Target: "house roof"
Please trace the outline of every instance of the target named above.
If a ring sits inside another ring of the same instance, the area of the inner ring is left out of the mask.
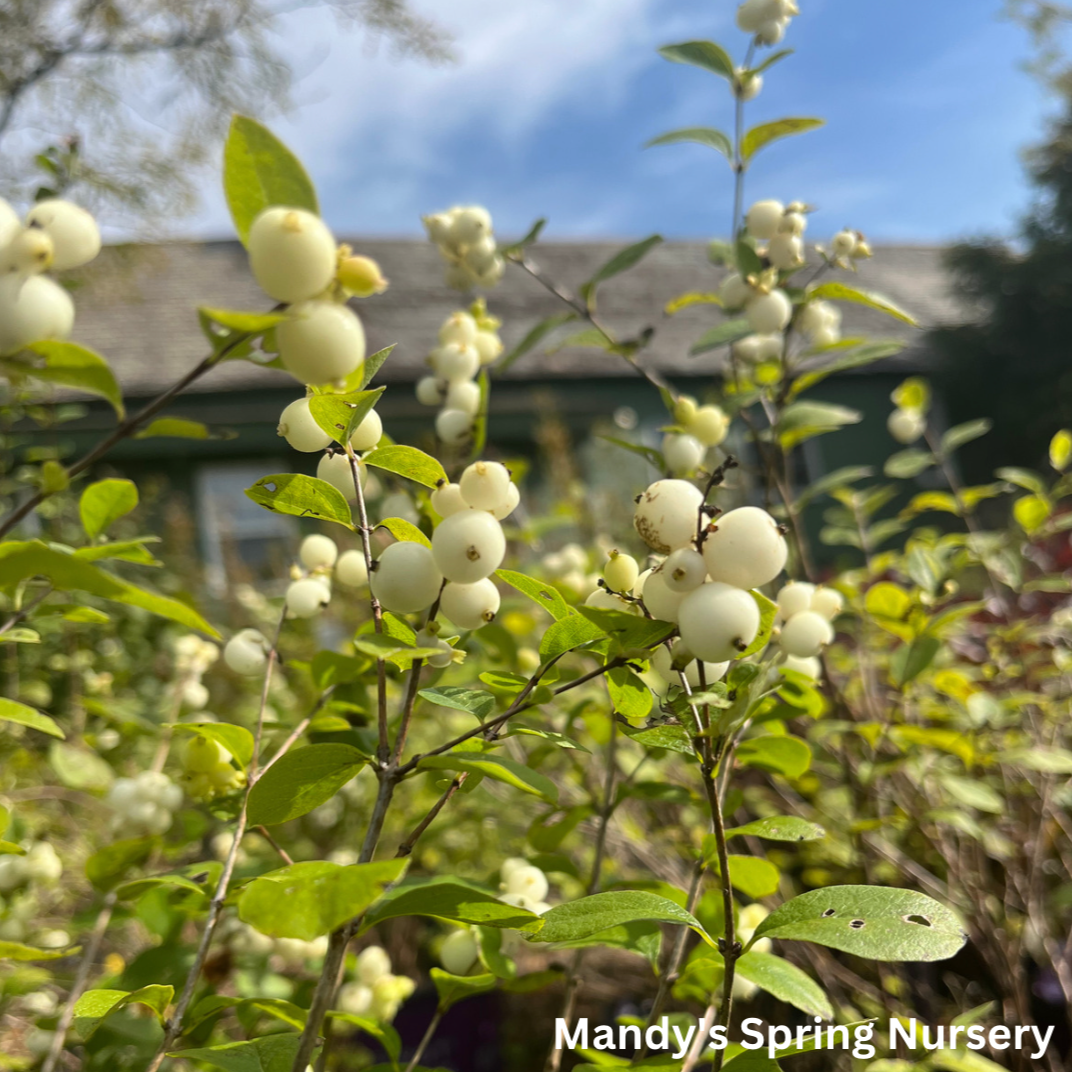
[[[109,248],[86,275],[75,297],[78,308],[75,339],[107,356],[128,396],[154,395],[186,372],[206,351],[195,311],[199,305],[236,310],[266,310],[270,304],[251,279],[244,251],[237,241]],[[666,302],[684,292],[716,290],[724,271],[709,264],[705,243],[673,241],[658,245],[638,266],[602,285],[599,292],[599,314],[624,339],[650,326],[656,332],[641,361],[673,377],[711,375],[725,359],[724,351],[689,358],[689,346],[722,316],[713,306],[693,306],[670,318],[661,312]],[[466,301],[443,284],[442,262],[432,245],[421,240],[352,240],[355,250],[377,259],[392,284],[387,293],[355,304],[366,326],[370,352],[395,342],[398,346],[380,377],[386,381],[412,381],[425,373],[425,359],[443,319]],[[876,248],[874,259],[861,264],[853,285],[881,293],[918,318],[919,330],[859,305],[843,304],[845,334],[903,338],[909,345],[895,361],[898,368],[926,368],[925,329],[963,319],[967,309],[953,297],[938,246],[888,246]],[[504,373],[507,378],[531,380],[636,376],[622,359],[596,349],[568,347],[549,355],[550,338]],[[509,349],[539,321],[566,308],[521,270],[510,266],[502,283],[488,294],[489,309],[503,320],[502,336]],[[627,243],[623,241],[542,242],[531,249],[531,258],[550,279],[572,291]],[[232,391],[294,384],[288,375],[236,360],[213,370],[193,387],[199,391]]]

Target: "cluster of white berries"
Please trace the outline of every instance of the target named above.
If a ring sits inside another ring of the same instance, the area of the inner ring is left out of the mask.
[[[552,907],[546,900],[549,890],[549,884],[544,871],[519,857],[506,859],[500,867],[500,900],[517,907],[542,915]]]
[[[587,597],[598,588],[600,577],[599,572],[590,570],[589,553],[579,543],[571,542],[562,546],[559,550],[548,553],[541,560],[541,566],[548,579],[582,597]]]
[[[780,590],[777,597],[778,611],[782,622],[778,636],[778,642],[786,657],[784,666],[814,679],[820,678],[821,668],[818,657],[822,649],[834,640],[834,631],[831,622],[842,612],[843,598],[837,590],[804,582],[790,582]]]
[[[782,40],[792,17],[800,13],[795,0],[746,0],[739,7],[737,13],[737,25],[744,32],[755,35],[757,42],[764,45],[774,45]]]
[[[389,1022],[393,1020],[402,1004],[414,991],[416,985],[409,977],[392,974],[390,957],[380,946],[370,946],[357,955],[355,969],[356,979],[346,983],[340,988],[336,1004],[339,1010],[357,1016],[366,1016],[381,1022]]]
[[[187,634],[177,639],[174,645],[175,668],[178,679],[182,702],[193,711],[200,711],[208,704],[209,692],[202,680],[205,673],[218,659],[220,652],[216,645],[194,634]]]
[[[114,810],[112,832],[119,837],[157,836],[162,834],[171,828],[174,814],[182,804],[182,790],[160,771],[144,771],[131,778],[118,778],[109,790],[106,801]]]
[[[729,417],[716,405],[699,405],[693,397],[681,395],[677,400],[673,413],[678,428],[665,433],[662,443],[662,453],[667,469],[676,476],[691,476],[702,464],[709,448],[720,445],[725,439],[729,428]]]
[[[639,576],[632,589],[654,618],[676,623],[683,647],[671,656],[675,669],[693,659],[717,665],[738,658],[759,633],[760,611],[750,591],[774,580],[785,566],[788,550],[781,528],[766,511],[747,505],[710,520],[701,491],[693,484],[676,478],[654,482],[638,498],[633,520],[638,534],[655,552],[667,556],[661,564]]]
[[[34,883],[51,884],[57,882],[63,871],[63,865],[51,844],[46,841],[29,841],[20,846],[27,851],[24,855],[0,855],[0,894],[8,894],[17,889]]]
[[[234,920],[228,930],[227,939],[232,950],[237,953],[252,956],[278,956],[288,967],[301,967],[308,961],[316,960],[324,956],[328,947],[328,939],[325,935],[309,941],[290,938],[274,938],[263,934],[247,924]]]
[[[855,268],[856,261],[870,258],[872,254],[872,249],[862,233],[846,228],[834,235],[831,244],[830,254],[835,264],[843,268]]]
[[[248,240],[250,268],[259,286],[274,300],[287,306],[287,318],[277,326],[275,333],[282,365],[302,383],[319,385],[343,380],[362,366],[366,351],[365,333],[360,319],[345,303],[352,296],[366,297],[383,291],[387,284],[375,262],[366,257],[354,257],[347,246],[339,247],[330,230],[318,216],[301,208],[273,206],[260,213],[251,225]]]
[[[466,468],[457,483],[441,483],[431,495],[431,506],[443,519],[434,530],[430,548],[415,542],[399,541],[387,547],[378,558],[370,581],[373,593],[385,609],[398,614],[422,612],[438,600],[440,612],[461,630],[477,629],[493,620],[500,606],[500,595],[490,575],[501,565],[507,548],[501,521],[516,508],[520,495],[507,469],[498,462],[477,461]],[[439,639],[435,629],[427,628],[418,637],[418,644],[444,648],[442,654],[429,660],[433,666],[439,658],[444,666],[453,658],[448,645]]]
[[[814,348],[821,348],[834,345],[841,340],[841,311],[831,303],[820,300],[811,300],[804,305],[799,318],[799,327],[809,338]]]
[[[196,734],[189,738],[182,751],[183,771],[178,781],[193,800],[207,801],[230,794],[244,787],[246,783],[246,774],[233,765],[231,753],[215,740]]]
[[[67,201],[54,199],[38,202],[22,222],[9,203],[0,199],[0,355],[13,354],[36,342],[67,339],[73,329],[75,310],[68,291],[43,273],[51,270],[62,271],[82,266],[95,258],[101,249],[101,237],[96,221],[87,211]]]
[[[501,280],[505,269],[505,262],[498,249],[489,212],[481,206],[455,206],[447,211],[422,217],[427,233],[446,263],[445,279],[448,286],[464,292],[478,285],[485,288],[493,287]]]
[[[476,378],[481,368],[494,362],[502,353],[503,345],[497,331],[502,322],[488,315],[482,302],[476,302],[469,311],[461,310],[455,312],[444,321],[438,333],[439,346],[428,355],[427,362],[433,373],[420,379],[416,386],[416,398],[422,405],[441,407],[434,424],[438,438],[447,445],[458,445],[470,439],[481,404],[481,390]]]

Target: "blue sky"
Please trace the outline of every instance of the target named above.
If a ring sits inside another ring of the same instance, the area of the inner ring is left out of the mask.
[[[456,34],[461,64],[435,69],[370,53],[358,38],[339,36],[329,16],[307,14],[287,27],[288,49],[301,75],[295,113],[273,125],[302,155],[319,185],[326,218],[340,234],[417,234],[419,214],[457,203],[484,203],[492,210],[500,236],[516,235],[540,214],[549,217],[548,237],[706,236],[727,231],[731,206],[731,176],[721,157],[697,145],[641,150],[647,138],[674,127],[703,124],[729,128],[732,113],[725,83],[709,74],[658,59],[659,44],[711,36],[740,57],[747,42],[731,23],[735,5],[724,0],[449,0],[414,0]],[[1039,137],[1052,104],[1021,66],[1029,50],[1022,30],[998,18],[1002,0],[801,0],[785,43],[797,53],[770,71],[762,95],[748,107],[750,122],[797,114],[824,116],[828,127],[770,147],[759,156],[748,181],[748,198],[802,199],[819,207],[808,237],[853,225],[875,240],[939,242],[982,233],[1010,233],[1031,196],[1021,168],[1021,151]],[[225,213],[214,193],[191,226],[199,234],[226,234]]]

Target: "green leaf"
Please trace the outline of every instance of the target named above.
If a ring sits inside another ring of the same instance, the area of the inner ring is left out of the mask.
[[[756,74],[761,74],[783,59],[793,54],[794,50],[790,49],[783,49],[771,54],[763,61],[750,69],[751,73]]]
[[[1002,814],[1005,810],[1005,803],[1002,795],[985,782],[977,779],[971,779],[943,773],[937,779],[944,790],[958,803],[991,814]]]
[[[626,612],[582,605],[577,608],[580,615],[600,628],[603,633],[613,638],[623,650],[631,651],[637,648],[649,649],[669,637],[674,630],[672,624],[653,619],[648,619]]]
[[[614,710],[626,718],[635,721],[646,717],[652,709],[653,701],[651,690],[636,673],[627,667],[621,666],[610,670],[606,676],[608,691]]]
[[[664,749],[692,757],[696,754],[691,737],[681,725],[665,724],[637,730],[631,727],[621,726],[621,731],[645,748]]]
[[[1018,467],[1003,467],[995,470],[995,476],[1001,479],[1024,489],[1042,498],[1047,498],[1047,490],[1046,483],[1038,473]]]
[[[91,791],[104,791],[110,788],[114,781],[114,773],[110,765],[98,754],[87,747],[78,747],[55,741],[49,747],[49,761],[61,783],[70,788]]]
[[[760,612],[760,626],[752,643],[738,657],[743,659],[765,648],[770,640],[775,620],[778,613],[778,605],[757,590],[752,590],[751,594]]]
[[[1037,495],[1029,495],[1017,499],[1013,506],[1013,515],[1015,519],[1027,533],[1031,534],[1040,528],[1049,518],[1051,514],[1051,506],[1047,500]]]
[[[237,115],[233,118],[224,150],[224,191],[238,237],[245,244],[253,221],[264,209],[274,206],[303,208],[315,214],[320,213],[314,186],[302,165],[286,146],[261,124],[248,117]]]
[[[1072,752],[1059,748],[1041,749],[1028,749],[1016,749],[1000,754],[998,758],[1001,763],[1015,765],[1028,769],[1045,773],[1064,774],[1072,774]]]
[[[933,636],[923,635],[915,638],[908,644],[899,649],[891,660],[891,668],[894,679],[899,688],[904,688],[931,664],[941,647],[939,639]]]
[[[458,976],[452,975],[438,968],[432,967],[429,973],[439,998],[437,1012],[443,1013],[459,1001],[494,989],[498,981],[495,975],[489,973],[472,976]]]
[[[357,428],[379,400],[386,387],[343,394],[313,394],[309,399],[310,412],[319,427],[337,443],[344,445],[350,440]]]
[[[798,401],[790,404],[784,409],[777,425],[779,437],[784,449],[788,449],[813,437],[835,431],[847,425],[858,423],[863,419],[859,411],[831,403],[816,401]]]
[[[396,859],[346,866],[320,861],[297,863],[259,877],[243,888],[238,898],[238,916],[263,934],[278,938],[293,938],[308,941],[333,930],[345,922],[361,914],[380,897],[386,887],[401,878],[408,861]]]
[[[27,350],[36,356],[28,366],[13,360],[0,363],[4,370],[14,369],[39,380],[72,388],[103,398],[111,404],[120,420],[125,416],[121,389],[106,360],[94,351],[74,343],[59,341],[43,341],[31,345]]]
[[[844,283],[832,281],[820,284],[809,291],[809,298],[816,299],[848,301],[859,304],[883,313],[912,326],[918,326],[917,321],[909,314],[888,300],[878,295],[852,287]]]
[[[558,787],[547,777],[528,767],[504,756],[475,752],[449,752],[442,755],[422,757],[419,762],[419,769],[462,771],[483,775],[539,797],[551,803],[556,803],[558,798]]]
[[[108,1015],[124,1007],[133,1004],[144,1005],[152,1010],[158,1020],[162,1021],[166,1010],[174,995],[174,987],[154,984],[132,991],[102,989],[85,991],[74,1007],[74,1026],[83,1041],[88,1041]]]
[[[666,46],[659,49],[659,55],[671,62],[694,65],[732,81],[735,77],[735,66],[727,51],[715,42],[703,40],[695,40]]]
[[[20,702],[0,697],[0,721],[9,722],[25,726],[56,738],[65,739],[65,734],[52,718]]]
[[[732,160],[733,156],[733,149],[732,142],[726,134],[719,130],[708,127],[692,127],[675,130],[652,139],[646,143],[645,148],[687,142],[697,143],[711,147],[722,153],[727,159]]]
[[[515,347],[500,358],[495,366],[496,371],[500,373],[505,371],[519,359],[533,349],[545,338],[559,327],[577,319],[577,315],[573,313],[558,313],[541,321],[531,329]]]
[[[837,372],[864,367],[901,352],[907,344],[902,340],[881,340],[854,348],[851,352],[826,363],[822,367],[802,374],[794,380],[790,392],[790,398],[794,398],[815,386]]]
[[[605,637],[604,631],[586,618],[579,615],[571,615],[556,622],[544,633],[539,650],[541,661],[546,662],[558,655]]]
[[[597,894],[556,906],[543,914],[544,925],[532,940],[539,942],[569,942],[581,940],[622,925],[638,921],[687,925],[710,943],[710,939],[697,919],[690,913],[671,900],[647,892],[624,890]]]
[[[477,411],[474,420],[472,432],[472,442],[469,455],[469,461],[473,462],[479,459],[483,455],[487,442],[488,416],[490,401],[491,379],[487,368],[482,368],[478,374],[477,381],[479,396]]]
[[[206,424],[200,422],[183,418],[165,417],[154,420],[145,428],[138,432],[134,438],[141,439],[167,437],[200,440],[207,440],[214,437]]]
[[[626,450],[643,458],[659,471],[664,472],[665,464],[661,451],[654,448],[634,443],[615,437],[600,435],[597,438]]]
[[[248,1012],[262,1013],[293,1028],[302,1029],[307,1021],[307,1011],[283,999],[262,998],[242,999],[214,994],[210,994],[197,1002],[184,1020],[184,1030],[188,1034],[205,1021],[217,1019],[232,1008],[241,1017]]]
[[[541,917],[527,910],[507,904],[488,892],[455,878],[414,880],[388,891],[365,916],[364,929],[368,929],[388,919],[409,916],[424,916],[452,922],[513,929],[530,932],[541,928]]]
[[[710,304],[722,307],[724,303],[720,295],[712,292],[704,292],[690,291],[682,294],[666,303],[663,308],[664,314],[671,316],[684,309],[699,305],[705,305]]]
[[[190,1061],[196,1060],[229,1072],[290,1072],[299,1048],[301,1036],[297,1033],[270,1034],[250,1041],[235,1042],[206,1048],[192,1048],[171,1052],[168,1056]]]
[[[873,886],[834,886],[808,892],[792,899],[766,917],[756,929],[753,942],[763,937],[809,941],[873,960],[892,962],[938,961],[951,957],[962,948],[967,938],[964,925],[956,913],[925,895],[909,890]]]
[[[754,821],[739,827],[726,829],[726,837],[743,836],[751,836],[773,841],[798,842],[821,839],[826,836],[826,832],[822,826],[797,817],[779,816]]]
[[[916,448],[909,448],[891,455],[884,464],[883,471],[886,476],[898,479],[912,479],[935,464],[935,457],[928,451]]]
[[[317,743],[290,751],[269,767],[253,786],[248,798],[248,818],[251,825],[277,825],[306,814],[333,797],[339,789],[353,778],[367,762],[368,757],[349,745],[338,743]]]
[[[378,448],[362,457],[363,463],[392,472],[430,488],[436,488],[440,482],[448,481],[447,475],[441,464],[436,459],[414,447],[395,444]]]
[[[473,714],[482,722],[493,712],[496,704],[495,697],[489,692],[452,686],[421,689],[418,695],[432,703],[442,707],[458,710]]]
[[[74,557],[86,561],[96,561],[106,559],[115,559],[150,566],[159,566],[164,565],[150,553],[146,545],[162,542],[159,537],[141,537],[128,540],[116,541],[79,548],[74,552]],[[109,620],[108,616],[93,608],[76,608],[80,613],[75,617],[73,612],[66,615],[66,621],[83,620],[101,624]]]
[[[116,890],[117,898],[122,901],[134,901],[153,890],[180,891],[184,894],[195,894],[206,900],[210,897],[222,871],[222,864],[218,861],[207,861],[187,865],[175,871],[154,875],[145,876],[122,884]]]
[[[811,762],[811,750],[807,744],[799,738],[791,736],[767,736],[745,740],[738,746],[737,759],[742,765],[754,767],[783,775],[791,779],[799,778],[809,769]]]
[[[244,492],[248,497],[263,507],[271,511],[298,517],[306,517],[338,523],[348,528],[353,529],[351,508],[343,494],[331,484],[317,478],[299,474],[275,474],[262,478]]]
[[[741,1050],[731,1057],[724,1066],[724,1072],[782,1072],[782,1066],[779,1061],[803,1053],[827,1049],[836,1049],[835,1045],[827,1046],[823,1045],[823,1040],[830,1041],[827,1036],[821,1034],[819,1038],[814,1033],[800,1046],[793,1044],[778,1050],[777,1061],[769,1056],[766,1048],[751,1050]],[[855,1030],[867,1024],[873,1024],[875,1020],[864,1020],[844,1025],[850,1039],[855,1037]],[[879,1072],[884,1062],[880,1060],[869,1065],[870,1072]],[[885,1068],[883,1072],[894,1072]]]
[[[120,579],[91,564],[52,548],[39,541],[7,541],[0,545],[0,587],[12,588],[29,577],[42,576],[50,581],[54,589],[63,591],[78,590],[110,600],[138,607],[214,637],[220,636],[195,610],[177,600],[155,594]]]
[[[964,445],[986,434],[991,430],[993,422],[987,418],[981,418],[960,424],[949,429],[943,434],[940,444],[940,449],[943,454],[950,454]]]
[[[401,518],[387,518],[377,523],[377,527],[387,529],[395,539],[404,542],[417,542],[431,549],[431,541],[422,531],[410,522]]]
[[[741,318],[724,321],[707,332],[689,349],[690,356],[695,356],[709,352],[733,343],[751,334],[752,330],[747,319]]]
[[[776,893],[779,887],[780,874],[777,867],[768,860],[754,856],[730,854],[728,858],[731,883],[733,887],[742,892],[752,899],[760,899]]]
[[[585,302],[590,302],[599,284],[633,267],[643,259],[651,249],[663,241],[661,235],[653,235],[630,246],[616,254],[602,266],[597,271],[580,289],[580,293]]]
[[[747,132],[742,140],[741,155],[744,162],[749,162],[760,149],[777,140],[819,128],[825,125],[825,121],[819,118],[801,117],[793,117],[760,124]]]
[[[286,320],[288,315],[284,312],[253,312],[226,310],[211,307],[199,307],[198,312],[204,318],[227,329],[231,332],[252,336],[262,335]]]
[[[97,890],[107,891],[118,885],[129,870],[145,862],[154,849],[159,843],[157,839],[149,837],[119,840],[103,847],[89,857],[85,864],[87,878]]]
[[[392,353],[397,344],[392,344],[365,358],[359,372],[358,389],[364,390]]]
[[[9,960],[21,962],[43,961],[60,959],[77,953],[80,948],[53,949],[45,950],[10,941],[0,940],[0,960]]]
[[[545,610],[557,621],[567,617],[573,612],[557,589],[551,585],[520,573],[499,568],[494,575],[535,602]]]
[[[95,539],[110,527],[113,523],[133,510],[138,504],[139,498],[136,485],[131,480],[121,479],[105,479],[88,485],[79,499],[79,510],[82,526],[91,540]]]
[[[818,984],[800,969],[786,960],[773,954],[750,951],[736,961],[736,974],[767,992],[807,1014],[829,1020],[834,1019],[834,1013],[826,996]]]
[[[506,246],[500,246],[499,249],[503,256],[515,255],[522,252],[528,246],[536,242],[547,223],[546,218],[539,218],[533,224],[525,235],[520,239]]]
[[[253,758],[254,742],[253,734],[245,727],[223,722],[199,722],[195,723],[178,723],[170,725],[173,732],[194,734],[217,743],[227,750],[243,770],[248,766]]]

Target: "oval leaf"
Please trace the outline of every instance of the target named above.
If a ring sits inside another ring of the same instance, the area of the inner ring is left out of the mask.
[[[366,464],[392,472],[430,488],[435,488],[441,481],[447,482],[447,475],[439,461],[419,449],[405,445],[393,444],[378,448],[363,456],[362,460]]]
[[[648,921],[689,926],[710,943],[710,939],[697,919],[690,913],[669,899],[641,891],[612,891],[586,897],[554,907],[543,915],[544,926],[532,940],[540,942],[568,942],[577,941],[633,921]]]
[[[759,125],[748,131],[742,140],[741,149],[742,159],[747,162],[762,148],[774,141],[825,126],[825,121],[819,118],[795,117],[777,120]]]
[[[333,797],[337,791],[354,777],[367,761],[367,757],[355,748],[342,743],[318,743],[290,751],[265,771],[252,787],[248,802],[248,819],[252,825],[277,825],[306,814]]]
[[[82,525],[88,537],[93,540],[103,533],[116,521],[132,511],[138,504],[139,498],[137,488],[133,481],[125,479],[105,479],[87,486],[80,497],[79,510]]]
[[[244,492],[250,499],[271,511],[299,517],[308,517],[337,523],[353,529],[351,509],[342,493],[332,485],[320,479],[300,474],[276,474],[262,478]]]
[[[55,721],[48,716],[22,703],[4,698],[0,698],[0,721],[4,721],[19,724],[57,738],[65,740],[65,734]]]
[[[443,755],[422,757],[418,768],[460,771],[484,775],[552,803],[557,803],[558,787],[547,777],[528,767],[504,756],[473,752],[450,752]]]

